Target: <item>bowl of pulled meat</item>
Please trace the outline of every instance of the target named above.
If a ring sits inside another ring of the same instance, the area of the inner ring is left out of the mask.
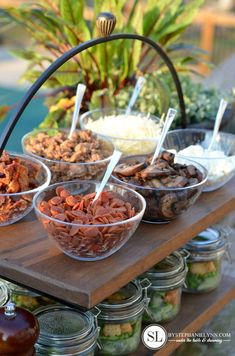
[[[22,139],[22,147],[25,154],[32,156],[40,160],[49,167],[52,175],[51,182],[54,183],[78,179],[87,180],[101,180],[109,162],[113,153],[113,147],[112,143],[105,139],[101,139],[90,131],[86,130],[77,130],[73,133],[71,138],[69,138],[69,130],[63,129],[52,129],[35,130],[25,135]]]

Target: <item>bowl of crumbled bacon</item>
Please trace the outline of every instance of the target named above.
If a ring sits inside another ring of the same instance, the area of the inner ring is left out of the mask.
[[[32,202],[34,194],[42,189],[46,188],[49,185],[51,176],[50,169],[41,162],[33,158],[24,155],[12,153],[7,153],[5,150],[0,158],[0,226],[3,226],[11,224],[21,219],[25,216],[32,210],[33,206]]]
[[[104,191],[101,194],[98,199],[94,201],[96,190],[100,183],[95,181],[77,181],[65,182],[51,185],[43,191],[35,195],[33,203],[38,218],[41,222],[47,232],[49,238],[67,255],[75,259],[81,260],[91,261],[103,259],[111,255],[117,251],[126,243],[136,230],[141,220],[145,210],[146,204],[144,199],[140,194],[125,187],[115,184],[107,184]]]

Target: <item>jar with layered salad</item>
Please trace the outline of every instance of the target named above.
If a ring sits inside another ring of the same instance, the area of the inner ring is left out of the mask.
[[[146,290],[150,283],[145,281],[141,283],[137,281],[132,281],[98,305],[100,312],[98,316],[98,324],[100,328],[99,340],[100,354],[109,355],[125,355],[134,352],[138,347],[140,340],[142,319],[143,313],[148,303],[148,299],[146,295]]]
[[[89,311],[85,312],[75,309],[60,305],[57,306],[49,306],[38,309],[35,313],[39,323],[40,329],[40,334],[36,346],[36,352],[37,356],[84,356],[93,356],[95,351],[98,334],[98,329],[95,315]]]
[[[147,294],[150,300],[147,310],[144,314],[143,319],[145,323],[163,323],[173,319],[179,313],[181,305],[181,301],[182,287],[185,281],[187,269],[185,259],[180,252],[175,252],[165,258],[141,276],[139,279],[146,278],[150,281],[151,285],[148,290]]]
[[[9,301],[10,297],[10,293],[8,288],[5,283],[3,283],[0,279],[0,307],[2,307]]]
[[[193,240],[189,241],[185,246],[185,248],[188,252],[189,256],[187,260],[188,270],[185,284],[184,291],[192,293],[202,293],[211,291],[218,287],[221,280],[221,269],[222,259],[228,247],[227,238],[229,233],[229,229],[210,227],[196,236]]]
[[[31,291],[12,283],[5,281],[4,282],[5,284],[8,288],[10,292],[10,297],[12,302],[14,302],[17,307],[20,307],[28,310],[32,312],[41,307],[49,304],[53,304],[57,303],[53,300],[36,293]]]

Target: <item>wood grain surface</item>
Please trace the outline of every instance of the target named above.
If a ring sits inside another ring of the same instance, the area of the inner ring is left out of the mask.
[[[74,260],[61,253],[48,239],[45,232],[33,213],[23,220],[15,224],[0,229],[0,275],[6,278],[31,288],[58,298],[66,302],[88,308],[92,307],[125,284],[151,267],[157,262],[178,248],[208,226],[218,221],[235,208],[235,197],[234,184],[234,179],[216,192],[208,193],[203,193],[194,206],[182,216],[169,224],[159,225],[142,223],[132,238],[114,255],[101,261],[93,262],[83,262]]]

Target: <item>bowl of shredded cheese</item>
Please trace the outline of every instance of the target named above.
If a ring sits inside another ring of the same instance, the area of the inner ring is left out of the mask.
[[[80,118],[80,125],[82,129],[90,130],[94,133],[104,138],[109,139],[118,150],[122,151],[123,155],[142,154],[147,154],[152,152],[155,148],[161,133],[163,124],[156,116],[144,113],[133,111],[130,114],[126,115],[124,110],[112,108],[106,108],[102,109],[97,109],[84,113]]]

